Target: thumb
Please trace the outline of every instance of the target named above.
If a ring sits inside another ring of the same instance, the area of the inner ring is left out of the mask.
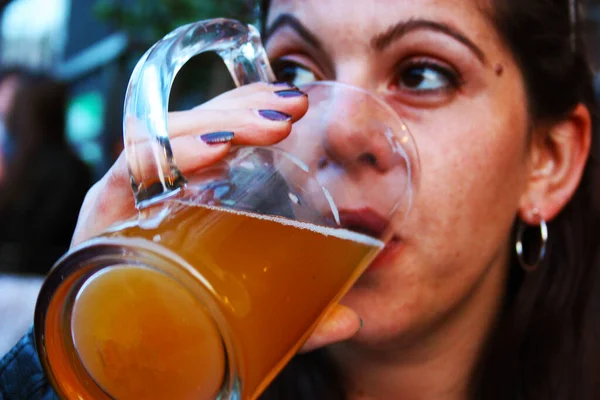
[[[352,337],[360,330],[362,324],[361,319],[356,312],[349,308],[338,304],[334,306],[320,323],[307,341],[300,350],[301,353],[308,352],[333,343],[343,341]]]

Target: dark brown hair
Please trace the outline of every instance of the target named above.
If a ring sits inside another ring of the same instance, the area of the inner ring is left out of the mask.
[[[25,70],[11,70],[5,76],[14,75],[17,79],[17,86],[13,101],[5,122],[8,135],[15,153],[9,157],[7,169],[11,172],[2,184],[2,191],[0,195],[0,209],[10,203],[15,201],[20,192],[26,191],[26,187],[31,181],[31,175],[35,173],[36,165],[33,161],[49,146],[66,146],[66,126],[67,86],[47,75]]]
[[[474,372],[471,397],[484,400],[600,399],[600,262],[598,258],[600,247],[598,193],[600,188],[595,157],[593,153],[588,160],[582,180],[572,199],[556,218],[549,223],[549,240],[545,259],[535,272],[525,274],[514,256],[507,285],[504,309]],[[579,2],[572,4],[567,0],[491,0],[490,19],[513,54],[521,70],[527,90],[530,117],[533,125],[542,121],[560,120],[580,104],[587,106],[594,118],[592,153],[597,151],[598,142],[596,125],[597,107],[592,75],[584,45]],[[297,356],[284,370],[262,396],[262,400],[344,400],[344,386],[323,349],[309,354]],[[262,0],[263,18],[269,9],[270,0]],[[572,14],[572,5],[576,5],[577,15]]]
[[[513,259],[505,310],[481,360],[474,386],[479,399],[600,399],[600,267],[599,252],[600,248],[598,190],[599,179],[597,161],[597,101],[593,86],[593,78],[585,48],[580,2],[564,0],[499,0],[494,3],[493,21],[518,62],[526,85],[530,115],[533,123],[562,119],[579,104],[586,105],[593,117],[592,152],[587,162],[582,180],[573,197],[557,217],[549,223],[548,250],[544,261],[535,273],[523,274],[517,262]]]

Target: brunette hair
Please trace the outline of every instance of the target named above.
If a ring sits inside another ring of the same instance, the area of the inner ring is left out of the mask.
[[[3,182],[0,197],[0,209],[16,200],[21,192],[29,190],[26,186],[31,182],[31,175],[35,173],[36,166],[35,161],[47,146],[66,146],[65,130],[66,126],[67,86],[45,74],[24,70],[10,70],[4,76],[15,76],[18,80],[17,87],[12,106],[7,115],[5,122],[8,136],[14,147],[14,152],[8,161],[9,177]]]
[[[474,372],[472,383],[472,398],[492,400],[600,399],[600,262],[598,258],[600,247],[598,193],[600,184],[595,154],[598,144],[596,123],[597,107],[592,74],[584,44],[581,5],[577,0],[491,0],[490,19],[517,61],[524,79],[528,98],[529,115],[533,126],[542,121],[557,121],[569,114],[579,103],[587,106],[593,117],[592,153],[589,158],[580,184],[571,200],[555,219],[548,223],[549,231],[546,256],[536,272],[525,273],[513,255],[506,292],[504,309]],[[340,400],[345,398],[343,383],[323,349],[312,353],[296,356],[260,398],[264,400]],[[262,0],[263,22],[271,1]]]

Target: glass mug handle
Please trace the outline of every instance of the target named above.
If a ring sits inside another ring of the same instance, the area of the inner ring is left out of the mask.
[[[198,54],[210,51],[215,52],[222,58],[237,86],[255,82],[269,82],[275,79],[257,30],[251,25],[245,25],[236,20],[226,19],[211,19],[182,26],[166,36],[147,51],[137,64],[129,81],[124,104],[124,145],[136,207],[141,209],[161,201],[179,192],[185,182],[185,178],[177,166],[173,154],[167,130],[168,102],[171,89],[176,75],[186,62]]]

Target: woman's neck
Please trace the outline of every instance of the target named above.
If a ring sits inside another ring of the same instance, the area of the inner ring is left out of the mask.
[[[330,352],[341,373],[348,385],[348,400],[385,400],[401,398],[403,400],[465,400],[469,398],[472,377],[490,332],[493,328],[502,305],[505,287],[505,277],[507,268],[499,263],[494,263],[470,295],[443,320],[415,340],[404,339],[399,343],[374,346],[355,340],[335,345],[330,348]]]

